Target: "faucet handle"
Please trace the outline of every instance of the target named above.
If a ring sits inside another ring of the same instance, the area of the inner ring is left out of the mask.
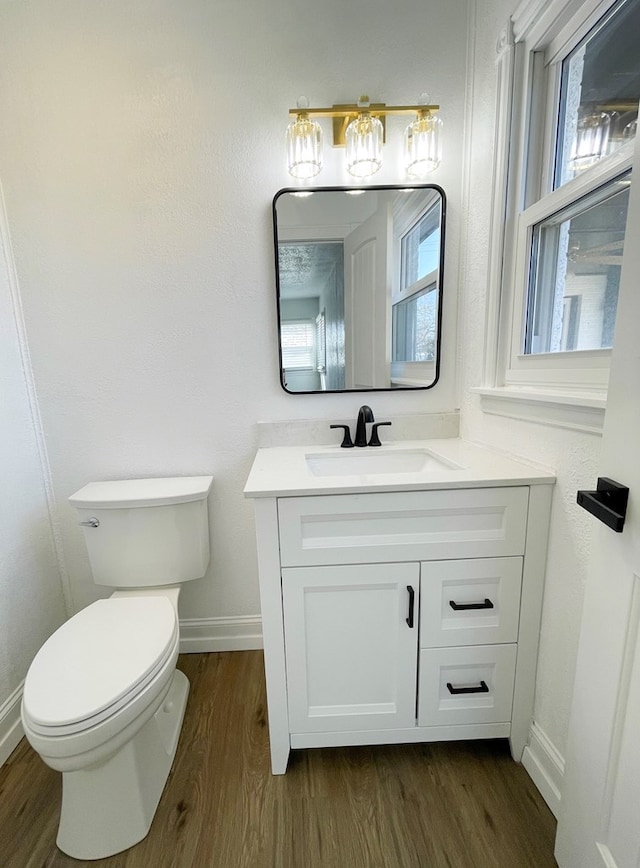
[[[374,423],[372,427],[371,436],[368,445],[374,447],[382,445],[378,434],[378,428],[382,426],[391,426],[393,422],[388,421],[382,422]]]
[[[344,433],[343,440],[341,444],[341,448],[352,448],[354,445],[351,439],[350,430],[348,425],[335,424],[331,424],[329,427],[332,429],[343,429]]]

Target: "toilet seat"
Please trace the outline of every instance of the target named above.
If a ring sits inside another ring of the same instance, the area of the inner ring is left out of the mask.
[[[31,665],[24,687],[23,707],[29,726],[35,733],[52,737],[70,735],[88,730],[115,714],[143,692],[164,669],[168,660],[177,652],[179,628],[176,610],[167,597],[138,597],[133,595],[97,601],[80,612],[60,627],[43,646]]]

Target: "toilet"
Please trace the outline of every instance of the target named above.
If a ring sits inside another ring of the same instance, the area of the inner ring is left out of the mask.
[[[147,835],[175,755],[189,690],[188,678],[176,668],[179,647],[178,597],[182,583],[204,576],[210,559],[207,497],[213,480],[210,476],[96,482],[88,484],[68,499],[79,513],[95,583],[115,589],[110,597],[93,603],[64,623],[46,642],[33,660],[25,681],[21,712],[25,736],[47,765],[62,772],[62,805],[57,844],[66,855],[85,860],[105,858],[133,846]]]

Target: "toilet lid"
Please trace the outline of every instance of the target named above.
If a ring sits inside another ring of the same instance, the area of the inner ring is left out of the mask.
[[[23,696],[24,709],[30,721],[44,727],[66,727],[86,720],[90,725],[114,712],[135,690],[150,681],[171,653],[177,640],[178,626],[177,614],[170,600],[164,597],[139,597],[128,596],[97,601],[74,616],[59,628],[40,649],[27,674]]]

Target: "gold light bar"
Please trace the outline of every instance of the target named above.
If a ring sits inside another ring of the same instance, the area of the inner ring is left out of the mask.
[[[383,103],[371,103],[365,106],[356,104],[337,104],[327,108],[295,108],[289,109],[289,115],[298,116],[303,110],[309,118],[333,118],[333,146],[344,146],[346,126],[362,112],[367,112],[381,120],[384,129],[386,115],[425,114],[434,113],[439,110],[440,105],[410,105],[388,106]]]

